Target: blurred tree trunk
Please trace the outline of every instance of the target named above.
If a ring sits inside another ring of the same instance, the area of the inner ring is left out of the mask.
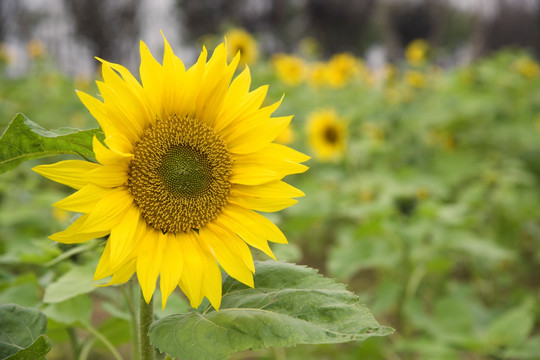
[[[323,0],[308,0],[306,9],[309,21],[307,33],[311,34],[320,43],[325,54],[330,55],[334,53],[346,51],[351,51],[351,49],[362,49],[366,43],[366,39],[369,34],[369,29],[372,24],[371,18],[374,10],[375,0],[335,0],[331,1]]]
[[[136,16],[140,1],[117,0],[113,1],[105,0],[64,0],[65,6],[67,10],[73,17],[77,36],[86,41],[97,56],[112,61],[118,61],[127,57],[128,53],[133,51],[131,45],[138,42],[139,32],[138,22]]]
[[[510,46],[530,48],[537,56],[540,56],[540,7],[537,3],[535,10],[526,4],[518,1],[498,0],[493,0],[494,4],[498,9],[495,16],[478,20],[472,40],[474,44],[475,52],[475,57],[486,56],[502,48]]]

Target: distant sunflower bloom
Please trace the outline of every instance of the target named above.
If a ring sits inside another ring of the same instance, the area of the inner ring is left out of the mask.
[[[41,41],[36,39],[32,39],[32,40],[28,42],[26,49],[28,54],[33,58],[39,58],[43,57],[46,51],[45,46]]]
[[[405,50],[405,57],[409,63],[414,66],[420,66],[424,64],[426,60],[428,51],[429,51],[429,46],[428,42],[422,39],[416,39],[409,43],[409,44]]]
[[[309,84],[313,87],[317,88],[323,85],[327,82],[327,67],[325,63],[319,62],[314,63],[310,68],[309,80]]]
[[[412,87],[417,88],[425,88],[427,85],[427,81],[426,77],[422,72],[416,71],[409,71],[404,74],[404,76],[405,82]]]
[[[289,85],[298,85],[305,80],[306,75],[307,71],[307,66],[303,60],[299,57],[280,53],[273,56],[271,62],[274,68],[279,79],[285,83]]]
[[[345,121],[339,117],[333,109],[325,109],[311,113],[308,118],[307,126],[309,142],[314,152],[315,157],[322,161],[335,161],[340,159],[343,155],[346,149],[347,139],[348,135],[347,128]]]
[[[221,301],[221,275],[217,262],[230,275],[248,286],[253,286],[254,265],[248,244],[274,257],[267,241],[286,243],[286,238],[273,223],[255,211],[274,212],[294,204],[302,192],[282,181],[283,176],[304,171],[308,168],[301,164],[308,156],[273,141],[288,125],[292,117],[270,117],[282,101],[261,108],[267,91],[266,85],[249,92],[251,77],[247,68],[231,81],[239,60],[236,56],[228,65],[226,45],[218,45],[209,61],[204,47],[197,63],[187,70],[165,40],[163,65],[156,61],[144,43],[140,44],[141,62],[140,71],[141,83],[123,66],[101,60],[103,80],[97,82],[103,102],[82,92],[77,92],[80,99],[98,121],[105,135],[104,145],[94,137],[93,148],[98,163],[75,160],[69,160],[50,165],[36,166],[34,170],[45,177],[79,190],[54,205],[59,208],[83,214],[67,229],[49,236],[53,240],[65,243],[78,243],[108,235],[108,239],[94,276],[95,280],[113,276],[107,285],[125,283],[136,271],[145,301],[150,302],[159,276],[163,307],[172,292],[178,285],[196,308],[205,296],[217,310]]]
[[[226,36],[230,59],[235,56],[239,52],[240,56],[239,65],[241,66],[246,65],[251,65],[255,63],[258,59],[259,55],[259,51],[258,46],[256,41],[251,34],[241,29],[232,29],[226,33],[225,38]]]
[[[528,78],[533,79],[537,78],[540,73],[540,66],[533,60],[529,58],[524,57],[515,61],[514,67],[518,73]]]
[[[358,74],[363,64],[356,59],[352,54],[347,53],[335,54],[328,62],[326,72],[327,80],[330,85],[334,87],[342,87],[348,83],[352,79],[354,75]]]

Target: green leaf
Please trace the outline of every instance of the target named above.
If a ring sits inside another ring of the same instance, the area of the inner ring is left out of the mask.
[[[95,264],[87,264],[83,266],[74,266],[66,273],[54,282],[48,285],[45,291],[43,302],[48,303],[58,303],[74,297],[78,295],[88,293],[93,291],[97,288],[93,281],[93,275],[95,268]]]
[[[90,319],[92,310],[92,304],[89,297],[85,293],[61,302],[50,304],[43,309],[43,311],[48,318],[67,325],[72,325],[77,323],[82,324],[90,323]]]
[[[37,158],[61,154],[69,154],[80,155],[86,157],[95,157],[92,148],[92,140],[95,135],[101,139],[103,135],[100,129],[80,130],[67,128],[63,128],[51,131],[44,129],[21,114],[17,114],[10,123],[5,131],[0,138],[0,174],[14,168],[21,163],[25,161]]]
[[[493,321],[490,325],[487,332],[487,341],[491,346],[500,347],[508,347],[521,346],[525,341],[531,332],[533,328],[535,320],[534,302],[531,298],[527,298],[521,305],[509,310]]]
[[[51,345],[46,336],[45,335],[41,335],[27,348],[19,351],[15,354],[7,358],[6,360],[44,360],[46,355],[51,349]]]
[[[22,307],[12,304],[9,304],[0,306],[0,359],[42,359],[46,353],[51,349],[45,337],[41,337],[46,331],[47,318],[42,313],[35,309]]]
[[[355,340],[364,340],[372,336],[384,336],[392,333],[393,329],[379,325],[367,308],[360,304],[359,298],[354,294],[346,290],[345,286],[318,274],[316,270],[292,264],[268,261],[256,263],[255,288],[250,288],[230,278],[224,282],[222,303],[219,313],[209,307],[202,311],[166,317],[153,323],[149,333],[151,341],[159,350],[172,356],[184,359],[224,359],[234,352],[250,349],[256,350],[262,348],[292,346],[298,344],[317,344],[340,343]]]

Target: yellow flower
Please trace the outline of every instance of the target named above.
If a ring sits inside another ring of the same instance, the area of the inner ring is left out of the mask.
[[[328,62],[327,65],[327,80],[330,85],[334,87],[341,87],[347,84],[351,80],[354,75],[358,73],[362,65],[352,54],[347,53],[335,54]]]
[[[319,87],[325,84],[327,80],[327,77],[326,64],[319,62],[317,62],[310,67],[309,82],[309,84],[313,87]]]
[[[412,87],[417,88],[422,88],[426,87],[427,83],[426,76],[422,73],[418,71],[407,71],[404,76],[405,76],[405,82]]]
[[[417,39],[409,43],[405,51],[405,56],[407,60],[411,65],[416,66],[420,66],[424,64],[426,60],[427,54],[429,50],[429,44],[425,40],[421,39]]]
[[[345,121],[339,117],[333,109],[325,109],[311,113],[308,118],[308,130],[309,142],[315,153],[315,156],[322,161],[337,161],[342,157],[346,149],[347,139],[347,127]]]
[[[303,196],[303,192],[281,181],[285,175],[306,171],[307,167],[301,164],[308,156],[272,141],[288,126],[292,116],[270,118],[281,102],[261,108],[267,91],[267,85],[250,91],[251,76],[248,67],[232,80],[240,58],[236,57],[228,64],[226,47],[221,43],[208,61],[205,47],[195,65],[186,70],[165,39],[163,65],[156,61],[144,43],[140,44],[141,61],[140,72],[141,83],[123,66],[101,60],[103,80],[97,82],[100,93],[99,99],[78,91],[79,98],[98,121],[105,135],[104,145],[95,137],[92,145],[98,163],[76,160],[66,160],[55,164],[38,166],[33,169],[45,177],[79,190],[54,205],[59,208],[84,214],[67,229],[49,236],[53,240],[65,243],[77,243],[110,235],[94,275],[95,280],[112,277],[108,285],[124,283],[136,272],[145,300],[150,302],[159,276],[163,308],[171,292],[179,285],[194,308],[206,297],[217,310],[221,302],[221,275],[218,263],[230,276],[253,288],[254,265],[248,244],[274,258],[267,241],[286,243],[286,238],[277,226],[255,211],[274,212],[296,203],[293,197]]]
[[[259,51],[258,46],[256,41],[251,34],[241,29],[232,29],[226,33],[225,38],[226,36],[229,53],[229,60],[239,52],[240,52],[240,57],[239,66],[250,65],[254,64],[257,60],[259,56]]]
[[[537,78],[540,73],[540,68],[538,64],[533,60],[529,58],[520,58],[514,63],[514,67],[518,73],[528,78],[533,79]]]
[[[298,57],[290,55],[284,54],[275,54],[271,60],[272,64],[276,71],[278,78],[285,83],[291,85],[297,85],[301,83],[305,78],[306,74],[306,65],[302,59]]]
[[[291,126],[289,124],[289,126],[285,128],[285,130],[280,133],[275,140],[276,142],[284,145],[288,145],[292,143],[293,142],[295,138],[295,134]]]
[[[27,45],[27,53],[33,58],[38,58],[42,57],[45,53],[45,45],[41,41],[36,39],[32,39]]]

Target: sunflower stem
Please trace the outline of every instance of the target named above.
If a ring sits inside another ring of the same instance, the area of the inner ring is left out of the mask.
[[[138,322],[136,307],[136,298],[135,298],[133,281],[129,281],[127,285],[122,287],[122,292],[124,296],[128,309],[131,319],[130,323],[131,327],[131,331],[133,350],[132,359],[140,359],[139,350],[140,346],[139,345]]]
[[[150,343],[149,334],[149,328],[153,320],[153,297],[147,305],[141,290],[140,296],[139,327],[140,360],[155,360],[155,352],[153,347]]]

